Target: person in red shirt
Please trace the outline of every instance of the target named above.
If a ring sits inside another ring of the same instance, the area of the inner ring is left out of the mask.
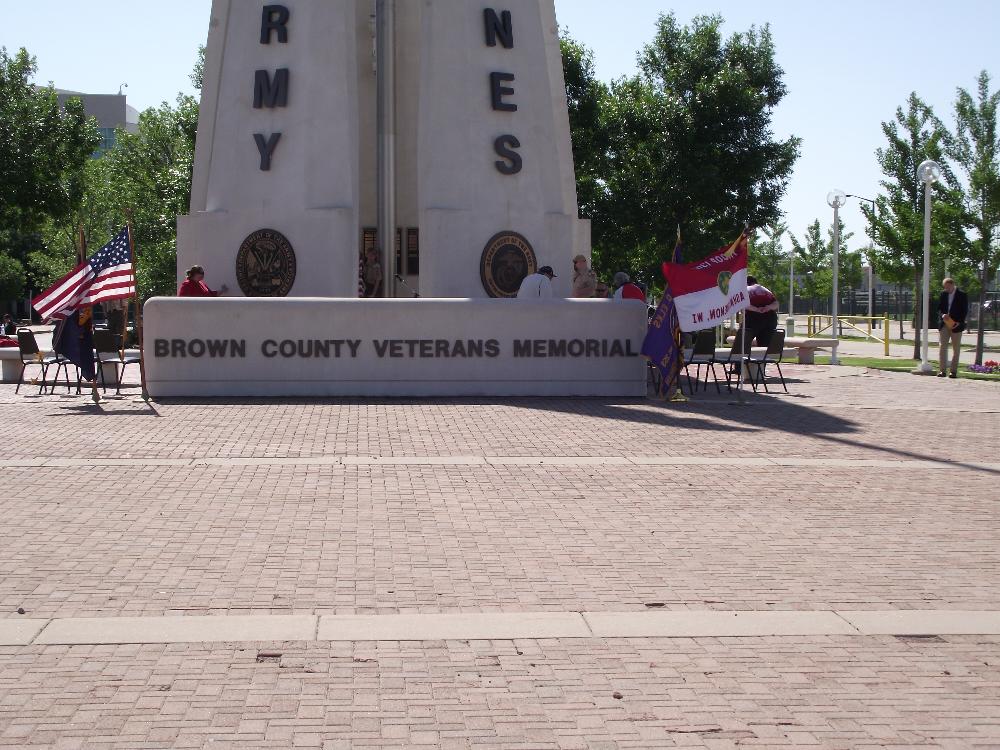
[[[645,302],[647,297],[639,286],[632,282],[628,274],[624,272],[617,272],[614,277],[613,282],[616,289],[614,296],[615,300],[633,299]]]
[[[204,269],[200,266],[192,266],[186,273],[186,279],[178,289],[177,296],[184,297],[217,297],[228,291],[228,287],[224,285],[217,291],[211,290],[204,282]]]

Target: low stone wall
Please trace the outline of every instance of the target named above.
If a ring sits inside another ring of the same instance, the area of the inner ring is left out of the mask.
[[[426,396],[600,396],[643,397],[646,392],[646,362],[639,354],[646,327],[646,307],[642,303],[599,300],[560,300],[529,302],[510,300],[434,299],[393,300],[216,298],[212,299],[154,298],[144,307],[147,387],[152,397]]]

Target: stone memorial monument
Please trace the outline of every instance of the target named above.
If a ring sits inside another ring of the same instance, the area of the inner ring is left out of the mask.
[[[573,162],[554,0],[316,0],[214,0],[207,49],[190,215],[179,218],[178,277],[187,266],[204,265],[213,284],[230,286],[235,299],[151,299],[144,305],[146,382],[153,397],[226,396],[441,396],[453,395],[644,396],[646,363],[638,356],[646,326],[646,306],[636,301],[568,300],[574,255],[589,253],[589,223],[578,218]],[[555,301],[512,300],[525,276],[546,265],[556,269]],[[366,258],[364,287],[381,287],[388,299],[358,299],[362,258]]]
[[[461,297],[513,296],[521,279],[542,264],[557,268],[556,293],[568,297],[573,256],[589,252],[589,225],[578,218],[574,172],[557,25],[553,0],[507,0],[500,6],[488,1],[288,0],[278,3],[214,0],[207,48],[190,215],[179,219],[178,271],[196,263],[205,266],[212,280],[249,296],[356,297],[359,259],[367,247],[379,247],[388,296]],[[393,241],[384,244],[378,229],[388,223]]]

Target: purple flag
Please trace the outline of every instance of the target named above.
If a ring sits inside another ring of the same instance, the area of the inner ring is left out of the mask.
[[[669,284],[666,283],[663,297],[651,321],[640,353],[652,362],[661,373],[661,395],[668,399],[673,398],[680,385],[680,375],[683,364],[682,335],[674,299]],[[672,262],[679,263],[683,246],[678,231],[678,239],[674,250]]]

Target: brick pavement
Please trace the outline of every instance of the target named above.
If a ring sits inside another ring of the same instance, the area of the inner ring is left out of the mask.
[[[623,476],[622,466],[550,467],[380,466],[241,466],[127,469],[108,467],[84,471],[89,488],[81,495],[64,491],[68,469],[11,469],[5,479],[13,501],[3,503],[7,542],[0,549],[0,611],[5,617],[21,606],[33,617],[223,613],[375,613],[448,611],[626,609],[656,600],[674,608],[777,609],[928,607],[980,609],[1000,602],[1000,522],[990,481],[979,472],[919,470],[683,467],[645,467],[643,481]],[[738,496],[728,489],[737,475],[751,490]],[[952,494],[940,497],[927,488],[946,481]]]
[[[745,407],[711,394],[683,407],[640,401],[581,400],[165,403],[147,406],[132,396],[93,406],[85,398],[14,396],[13,386],[0,386],[0,417],[8,460],[50,459],[51,465],[7,467],[0,495],[6,542],[0,549],[0,619],[175,614],[639,611],[652,602],[673,610],[1000,609],[998,469],[1000,440],[1000,391],[993,383],[945,382],[898,374],[790,366],[793,396],[748,396]],[[786,747],[1000,747],[1000,637],[947,635],[921,640],[880,637],[640,639],[0,647],[0,746],[65,748],[252,747]],[[634,466],[629,457],[714,458],[716,465]],[[735,465],[744,457],[801,457],[813,462],[803,466]],[[363,456],[437,457],[438,463],[386,464],[348,461]],[[156,466],[157,459],[219,459],[211,465]],[[525,463],[462,462],[469,457],[522,456]],[[540,457],[577,457],[577,461],[531,466]],[[306,464],[267,462],[267,458],[310,458]],[[870,467],[849,466],[844,459],[884,462]],[[283,654],[256,662],[261,648]]]
[[[559,749],[797,747],[852,748],[996,748],[1000,743],[1000,638],[948,636],[933,639],[891,638],[770,638],[505,641],[371,642],[330,644],[262,643],[257,644],[0,648],[0,747],[100,748],[106,750],[145,748],[345,748],[402,747]]]

